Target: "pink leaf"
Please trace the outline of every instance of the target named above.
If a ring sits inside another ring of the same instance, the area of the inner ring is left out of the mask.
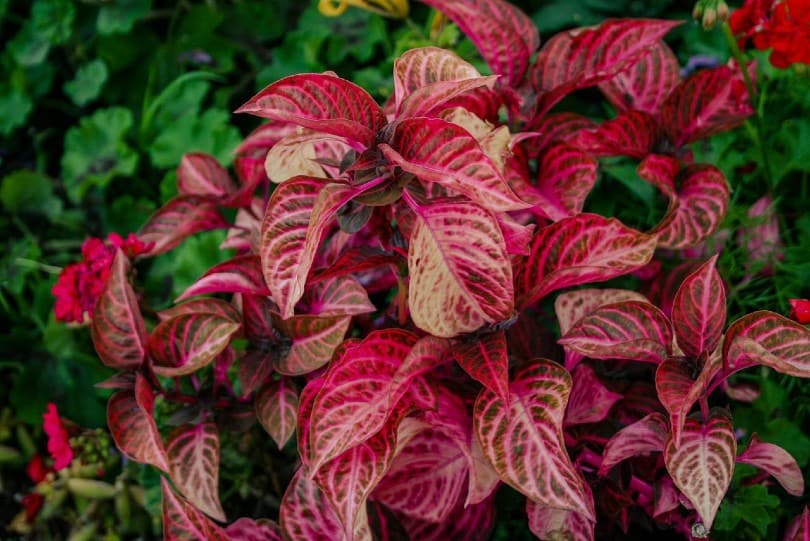
[[[773,476],[789,494],[800,498],[804,492],[804,481],[802,473],[795,459],[782,447],[769,443],[760,441],[758,434],[754,433],[746,450],[737,457],[737,462],[753,465],[763,470]]]
[[[183,156],[177,170],[177,177],[178,191],[181,195],[196,196],[216,202],[223,200],[237,191],[237,186],[227,171],[213,156],[202,153],[188,153]]]
[[[284,122],[269,121],[260,125],[247,136],[237,148],[234,152],[236,156],[243,157],[248,157],[252,159],[261,158],[265,157],[269,149],[286,136],[298,131],[299,127],[292,123]]]
[[[457,24],[476,46],[484,59],[495,74],[504,75],[508,85],[514,87],[521,83],[526,72],[531,56],[540,44],[539,34],[532,20],[515,6],[503,0],[422,0],[428,5],[440,11]]]
[[[408,257],[410,280],[408,301],[414,323],[421,329],[440,337],[452,337],[462,333],[475,331],[484,325],[506,320],[512,317],[514,310],[514,295],[512,287],[512,271],[506,251],[505,241],[497,221],[489,211],[473,203],[459,202],[439,202],[417,208],[418,219],[411,236]]]
[[[573,217],[566,218],[540,230],[535,234],[531,247],[531,253],[521,268],[516,279],[520,305],[524,307],[533,304],[552,291],[577,285],[608,280],[645,266],[652,257],[656,244],[655,238],[625,226],[615,219],[592,214],[581,214]]]
[[[784,539],[786,541],[810,541],[810,512],[806,504],[801,515],[795,517],[788,526]]]
[[[238,210],[234,219],[234,223],[229,229],[226,237],[220,245],[220,249],[233,249],[240,253],[256,253],[258,244],[259,232],[261,224],[261,217],[263,216],[265,205],[262,199],[257,197],[245,202],[244,208]]]
[[[251,349],[245,352],[239,360],[238,367],[238,373],[241,384],[242,396],[248,396],[261,385],[273,371],[276,358],[279,354],[278,350],[272,349],[266,352],[266,348],[261,347],[258,349]]]
[[[242,326],[225,317],[210,313],[192,313],[178,316],[160,323],[154,330],[150,338],[149,349],[154,362],[154,369],[157,374],[167,377],[176,377],[190,374],[211,363],[228,345],[233,337]]]
[[[276,523],[268,519],[261,519],[255,520],[243,517],[228,526],[225,530],[226,537],[231,541],[283,541],[280,526]]]
[[[299,315],[283,321],[277,322],[282,332],[293,340],[289,352],[277,361],[275,367],[280,373],[291,376],[305,374],[322,366],[330,361],[335,350],[342,342],[352,318],[348,316],[337,316],[327,317],[303,315]]]
[[[594,129],[598,127],[591,119],[574,113],[566,112],[560,112],[540,116],[533,119],[531,123],[527,124],[526,129],[538,135],[521,143],[528,149],[529,157],[535,157],[552,143],[557,142],[567,142],[581,131]]]
[[[245,337],[252,343],[261,347],[266,346],[267,344],[276,342],[278,338],[273,319],[277,320],[277,308],[270,298],[266,296],[241,295],[242,313],[242,318]]]
[[[598,472],[600,476],[604,476],[617,464],[627,459],[640,455],[663,451],[669,435],[669,429],[667,421],[664,416],[657,412],[653,412],[616,432],[605,446],[603,453],[603,460]]]
[[[256,416],[258,420],[281,450],[294,433],[297,422],[298,409],[299,403],[297,390],[291,378],[283,377],[278,380],[270,382],[262,387],[257,393],[254,401]]]
[[[599,380],[592,368],[581,363],[572,371],[573,386],[570,396],[564,420],[565,426],[600,422],[606,418],[614,404],[624,396],[608,390]]]
[[[314,284],[310,282],[304,299],[309,309],[307,313],[321,317],[359,315],[375,312],[376,308],[371,302],[366,291],[358,281],[350,276],[343,276],[319,281]]]
[[[265,118],[292,123],[324,133],[345,137],[366,146],[371,146],[374,142],[375,134],[387,123],[381,108],[365,90],[351,82],[329,74],[309,74],[293,75],[284,78],[266,87],[238,109],[236,113],[249,113]]]
[[[134,390],[128,390],[118,391],[110,397],[107,408],[107,423],[114,441],[119,450],[127,457],[140,463],[150,464],[166,472],[170,471],[168,461],[162,440],[153,417],[154,395],[149,384],[139,372],[136,378]]]
[[[166,478],[161,478],[163,506],[163,538],[167,541],[198,541],[203,539],[213,541],[226,541],[228,538],[225,532],[194,507],[183,499],[176,495]]]
[[[215,204],[199,197],[195,196],[180,195],[172,199],[154,213],[147,222],[138,232],[138,237],[146,243],[155,243],[146,255],[153,256],[168,252],[177,246],[187,237],[200,232],[227,227],[227,223],[217,209]]]
[[[658,189],[667,197],[671,200],[676,197],[675,182],[681,167],[681,163],[678,159],[668,155],[654,154],[649,154],[639,164],[637,168],[637,173],[639,177]]]
[[[555,221],[581,213],[586,199],[597,180],[597,161],[591,155],[565,143],[553,143],[540,155],[539,173],[535,189],[526,195],[520,194],[525,199],[533,203],[550,219]]]
[[[475,541],[485,541],[490,539],[494,524],[494,498],[490,498],[480,503],[464,506],[461,500],[454,505],[451,501],[445,505],[451,506],[451,515],[445,520],[439,523],[419,520],[400,514],[398,519],[407,532],[408,539],[423,541],[447,541],[452,540]]]
[[[614,77],[599,84],[600,89],[614,106],[620,111],[636,110],[655,115],[659,113],[661,105],[680,81],[679,65],[676,56],[664,42],[660,40],[649,46],[636,62],[626,69],[618,73]]]
[[[563,368],[553,362],[540,359],[517,374],[510,385],[510,401],[509,406],[497,395],[485,387],[479,394],[474,407],[474,424],[484,452],[502,479],[536,503],[580,513],[589,519],[595,519],[593,501],[585,487],[584,482],[572,465],[564,446],[562,431],[563,418],[571,387],[571,378]]]
[[[733,371],[755,364],[762,364],[782,373],[798,377],[810,377],[810,329],[798,323],[772,312],[766,311],[758,311],[741,318],[732,323],[726,334],[723,349],[724,366]]]
[[[209,297],[194,299],[171,307],[165,310],[158,312],[158,317],[161,322],[176,318],[182,315],[203,314],[212,314],[229,320],[234,323],[238,323],[242,320],[239,311],[232,305],[221,299]]]
[[[466,80],[478,78],[480,74],[476,68],[451,51],[435,47],[423,47],[405,51],[394,63],[394,86],[395,102],[398,110],[404,100],[413,93],[436,82],[444,81],[448,82]]]
[[[231,259],[223,263],[216,265],[207,271],[203,276],[190,286],[178,297],[177,302],[193,296],[214,293],[240,293],[252,295],[266,296],[270,294],[262,276],[260,257],[253,255],[242,255]]]
[[[403,101],[398,115],[399,119],[419,117],[435,117],[443,110],[455,105],[456,99],[480,89],[490,90],[497,80],[497,76],[481,76],[476,78],[457,81],[442,81],[436,82],[415,91]]]
[[[723,333],[726,319],[726,297],[723,281],[715,267],[717,257],[716,255],[685,279],[675,295],[672,311],[672,323],[679,347],[688,356],[698,358],[702,353],[711,354],[715,350]]]
[[[324,280],[375,269],[387,265],[401,265],[405,260],[397,254],[367,246],[358,246],[346,250],[328,267],[321,270],[307,283],[311,286]]]
[[[472,434],[470,449],[470,472],[467,499],[464,505],[472,505],[480,503],[484,501],[491,496],[498,487],[500,483],[500,478],[485,455],[479,439],[475,434]]]
[[[526,509],[528,516],[530,531],[541,540],[550,541],[561,539],[569,539],[579,541],[594,541],[594,523],[576,512],[550,507],[527,500]]]
[[[508,402],[508,361],[506,339],[503,331],[489,333],[469,343],[462,343],[453,348],[454,357],[464,371],[471,377],[495,393],[502,399]]]
[[[306,131],[302,133],[294,133],[287,136],[271,147],[266,156],[264,169],[270,181],[278,184],[296,176],[325,177],[325,172],[320,160],[328,160],[340,163],[342,158],[351,147],[342,138],[327,134],[316,132]]]
[[[112,368],[123,370],[137,369],[143,362],[146,356],[148,339],[145,325],[136,296],[129,281],[130,263],[125,254],[119,248],[116,252],[107,281],[95,306],[91,330],[94,347],[101,361]]]
[[[717,511],[729,486],[734,469],[737,445],[731,419],[720,410],[715,410],[705,424],[696,419],[688,419],[684,425],[683,440],[680,446],[676,446],[674,438],[670,437],[664,452],[666,467],[677,487],[695,508],[702,520],[706,530],[710,531]]]
[[[648,113],[637,111],[628,111],[622,113],[614,119],[605,121],[598,128],[590,130],[583,130],[570,140],[570,144],[592,154],[597,157],[616,156],[623,155],[638,159],[643,159],[659,145],[662,135],[656,119]]]
[[[671,353],[672,331],[669,319],[656,307],[648,302],[631,300],[602,306],[581,319],[568,330],[558,343],[580,354],[593,359],[623,359],[660,364]]]
[[[172,481],[184,496],[199,510],[222,523],[226,520],[218,494],[219,481],[220,447],[217,426],[212,422],[205,422],[197,425],[184,425],[176,428],[169,437],[166,446]]]
[[[682,249],[694,246],[707,238],[716,231],[725,216],[729,198],[729,188],[723,173],[714,166],[706,164],[692,164],[681,170],[676,182],[681,186],[677,196],[672,199],[666,215],[651,233],[658,237],[658,248]]]
[[[389,162],[416,176],[424,182],[433,182],[464,195],[486,208],[495,211],[518,210],[531,206],[519,198],[510,188],[496,165],[482,149],[478,141],[463,128],[453,123],[437,118],[410,118],[398,122],[388,144],[380,144],[379,148]]]

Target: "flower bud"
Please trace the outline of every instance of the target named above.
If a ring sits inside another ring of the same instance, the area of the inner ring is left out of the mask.
[[[698,0],[693,9],[692,14],[693,19],[700,22],[705,30],[710,30],[716,25],[718,21],[723,22],[728,20],[730,13],[728,6],[724,0]]]

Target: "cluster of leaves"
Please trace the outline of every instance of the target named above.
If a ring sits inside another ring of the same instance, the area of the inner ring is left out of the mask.
[[[663,526],[688,538],[707,536],[739,462],[758,467],[795,496],[805,489],[798,464],[785,450],[752,434],[742,453],[726,402],[751,399],[757,392],[729,383],[732,373],[760,365],[790,376],[810,376],[810,330],[773,312],[758,311],[726,325],[726,287],[716,269],[716,257],[667,269],[680,252],[697,247],[718,231],[729,206],[730,186],[719,167],[695,161],[690,144],[738,126],[753,113],[742,67],[732,62],[681,77],[678,60],[662,39],[677,23],[653,19],[609,19],[598,26],[557,33],[541,46],[537,29],[523,12],[502,0],[426,0],[469,36],[494,75],[487,76],[454,53],[434,46],[408,50],[394,62],[392,95],[382,107],[361,87],[330,72],[292,75],[267,86],[238,110],[269,119],[238,146],[233,176],[212,154],[185,154],[177,170],[177,194],[153,214],[137,235],[151,247],[144,257],[166,254],[196,232],[227,229],[222,247],[238,254],[213,267],[181,294],[176,305],[146,317],[133,284],[132,261],[120,250],[93,316],[92,339],[103,364],[120,371],[103,385],[114,390],[106,420],[122,454],[162,471],[164,535],[168,539],[264,539],[487,538],[492,528],[496,492],[505,484],[525,497],[529,528],[539,539],[586,538],[622,531],[644,536]],[[293,439],[299,467],[286,480],[276,522],[246,516],[224,527],[227,516],[219,495],[222,435],[244,432],[257,420],[281,449]],[[583,211],[596,184],[601,160],[634,159],[638,176],[667,206],[645,233],[614,218]],[[600,124],[560,106],[571,93],[597,87],[617,113]],[[629,289],[570,289],[631,274],[642,280],[647,296]],[[178,426],[163,434],[154,415],[158,402]],[[554,340],[554,318],[563,336]]]

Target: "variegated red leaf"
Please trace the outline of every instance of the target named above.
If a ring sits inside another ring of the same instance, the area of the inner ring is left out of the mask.
[[[727,131],[739,125],[754,112],[740,71],[727,66],[721,66],[716,68],[700,70],[677,86],[662,105],[661,116],[671,142],[677,147],[709,136],[722,131]]]
[[[269,121],[260,125],[250,133],[234,151],[235,155],[240,157],[261,158],[265,157],[269,149],[286,136],[298,131],[299,127],[293,123],[274,121]]]
[[[581,363],[572,372],[573,387],[570,396],[564,420],[565,426],[599,422],[605,419],[616,402],[622,399],[623,395],[611,391],[602,384],[592,368]]]
[[[514,294],[512,286],[512,272],[502,232],[492,213],[476,204],[464,202],[440,202],[416,208],[418,219],[410,240],[408,259],[410,278],[408,301],[414,323],[421,329],[440,337],[452,337],[462,333],[475,331],[484,325],[510,319],[514,311]]]
[[[651,232],[658,240],[658,247],[680,250],[694,246],[707,238],[716,231],[725,216],[729,200],[729,188],[724,175],[718,168],[707,164],[692,164],[681,170],[675,184],[680,186],[677,196],[672,199],[666,215],[662,220]]]
[[[568,142],[572,145],[597,157],[618,156],[627,156],[638,159],[643,159],[649,154],[653,152],[660,143],[662,134],[657,121],[651,114],[638,111],[626,111],[613,119],[603,122],[598,128],[590,130],[581,130]]]
[[[530,157],[534,157],[538,155],[553,142],[567,142],[582,130],[597,129],[597,125],[593,120],[578,114],[567,112],[558,112],[537,117],[528,124],[525,129],[537,135],[520,142],[522,146],[526,148]]]
[[[418,340],[412,347],[394,373],[392,378],[390,394],[390,404],[396,404],[405,395],[414,379],[424,374],[448,361],[454,343],[449,340],[429,335],[426,335]]]
[[[316,284],[309,283],[304,301],[307,306],[309,314],[323,317],[334,316],[348,316],[366,314],[376,311],[376,307],[371,302],[365,289],[357,280],[350,276],[343,276],[318,281]]]
[[[263,200],[257,197],[253,198],[237,211],[233,224],[228,231],[227,235],[220,245],[220,249],[231,249],[235,250],[239,253],[257,253],[258,249],[258,244],[259,232],[261,224],[261,218],[264,212],[265,205]]]
[[[541,540],[548,541],[554,541],[564,539],[568,539],[576,541],[594,541],[594,522],[587,519],[580,514],[575,512],[550,507],[527,500],[526,509],[528,517],[530,531]]]
[[[188,153],[183,156],[177,169],[177,180],[178,192],[183,195],[196,196],[215,202],[226,198],[237,190],[237,186],[225,168],[211,155],[202,153]]]
[[[605,476],[614,466],[627,459],[640,455],[663,451],[669,435],[669,429],[667,421],[661,413],[653,412],[618,431],[606,444],[602,455],[603,459],[598,471],[600,476]]]
[[[243,517],[228,526],[225,530],[226,537],[231,541],[283,541],[281,530],[279,525],[271,520],[267,519],[262,519],[254,520],[249,518]]]
[[[216,204],[196,196],[180,195],[169,201],[162,207],[155,212],[141,228],[138,233],[138,237],[146,243],[155,243],[146,255],[153,256],[167,252],[180,244],[185,238],[199,232],[228,227],[229,225],[217,209]]]
[[[248,396],[255,390],[262,385],[272,372],[278,356],[281,354],[280,347],[273,348],[261,347],[257,349],[251,349],[245,352],[239,360],[238,365],[239,380],[241,384],[242,396]]]
[[[507,346],[504,331],[499,331],[484,335],[472,342],[466,343],[462,342],[453,348],[453,354],[457,362],[468,375],[495,393],[508,403],[508,365]]]
[[[327,160],[334,161],[339,164],[342,158],[351,148],[344,139],[329,134],[307,131],[300,133],[294,133],[287,136],[274,145],[267,154],[264,164],[267,176],[270,181],[279,184],[295,176],[324,177],[326,173],[319,160]]]
[[[404,263],[404,259],[400,255],[377,248],[366,246],[359,246],[347,249],[328,267],[322,269],[308,281],[308,285],[312,286],[324,280],[375,269],[387,265],[397,266]]]
[[[724,367],[732,372],[753,364],[762,364],[782,373],[798,377],[810,377],[810,329],[796,322],[769,311],[758,311],[736,320],[729,328],[725,336],[723,351]]]
[[[193,296],[214,293],[242,293],[252,295],[266,296],[270,294],[262,274],[260,257],[254,255],[241,255],[210,268],[203,276],[190,286],[178,297],[177,302]]]
[[[439,81],[416,90],[402,102],[398,115],[399,119],[422,117],[435,117],[444,109],[455,106],[457,98],[481,89],[486,90],[491,90],[497,80],[498,76],[480,76],[475,78],[458,81]]]
[[[495,513],[494,498],[490,498],[480,503],[464,507],[462,499],[454,504],[449,502],[452,507],[451,515],[443,522],[437,523],[415,519],[402,514],[398,514],[399,521],[407,533],[407,539],[426,541],[446,541],[450,540],[483,541],[490,539],[494,525]]]
[[[240,330],[241,325],[227,318],[211,313],[192,313],[178,316],[160,323],[153,331],[149,343],[149,350],[154,362],[154,370],[157,374],[168,377],[176,377],[190,374],[211,363],[228,345],[233,336]]]
[[[169,464],[162,440],[153,417],[154,401],[154,395],[151,387],[144,377],[138,372],[134,389],[118,391],[110,397],[107,408],[107,424],[114,442],[123,455],[139,463],[150,464],[166,472],[169,472]]]
[[[387,123],[381,108],[365,90],[351,82],[331,74],[313,74],[309,73],[289,76],[267,86],[238,109],[238,113],[249,113],[265,118],[292,123],[324,133],[345,137],[366,146],[371,146],[374,142],[375,134]]]
[[[467,498],[464,505],[473,505],[483,502],[493,494],[500,484],[500,478],[485,455],[480,441],[476,435],[472,433],[470,449],[470,471]]]
[[[676,195],[675,181],[681,168],[681,164],[680,160],[670,155],[654,154],[649,154],[639,164],[636,170],[639,177],[658,189],[668,198],[672,200]]]
[[[166,450],[169,461],[171,478],[174,484],[188,501],[201,511],[223,523],[226,519],[220,501],[218,492],[219,482],[220,447],[217,426],[212,422],[204,422],[197,425],[184,425],[176,428],[168,438]]]
[[[661,40],[649,45],[639,59],[626,69],[618,73],[613,77],[599,84],[600,89],[616,109],[620,111],[632,110],[645,112],[654,115],[658,114],[663,103],[680,81],[680,71],[678,61],[673,51]]]
[[[138,368],[146,358],[148,336],[135,293],[129,281],[130,264],[128,258],[121,250],[117,250],[111,267],[109,276],[96,303],[93,316],[91,331],[93,343],[98,356],[105,365],[121,370],[130,370]]]
[[[539,359],[515,375],[509,387],[510,399],[509,405],[486,387],[478,394],[474,409],[474,426],[485,454],[502,479],[536,503],[580,513],[591,520],[595,519],[593,501],[582,479],[574,468],[564,446],[562,430],[563,418],[571,387],[571,378],[562,367],[548,360]]]
[[[748,448],[737,457],[737,462],[752,465],[761,469],[774,477],[789,494],[798,497],[803,496],[805,485],[802,472],[795,459],[784,449],[777,445],[761,441],[757,433],[752,433]]]
[[[786,541],[810,541],[810,511],[806,505],[805,506],[803,512],[792,520],[787,529],[784,539]]]
[[[652,257],[656,244],[656,238],[625,226],[615,219],[592,214],[582,214],[566,218],[540,230],[535,234],[531,247],[531,253],[520,269],[516,281],[520,306],[525,307],[533,304],[552,291],[577,285],[603,281],[631,272],[647,264]]]
[[[717,511],[730,484],[734,469],[737,445],[731,420],[722,410],[714,410],[708,420],[704,423],[697,419],[687,419],[683,432],[683,440],[680,446],[676,446],[674,438],[670,437],[664,452],[664,456],[666,467],[676,486],[695,508],[702,520],[706,531],[710,531]]]
[[[294,433],[297,422],[298,408],[299,404],[297,391],[291,378],[283,377],[263,386],[257,393],[254,401],[256,416],[258,420],[281,450]]]
[[[277,360],[275,368],[279,373],[292,376],[305,374],[323,366],[330,361],[335,350],[342,342],[351,321],[351,316],[335,316],[327,317],[304,315],[299,315],[276,323],[285,335],[292,339],[292,343],[287,354]]]
[[[238,310],[231,304],[221,299],[211,297],[209,298],[199,298],[184,302],[158,312],[158,318],[162,322],[184,315],[199,314],[213,314],[224,318],[234,323],[239,323],[242,319]]]
[[[224,530],[212,522],[192,505],[177,495],[170,486],[166,478],[161,478],[163,509],[163,538],[167,541],[198,541],[203,539],[213,541],[226,541],[230,539]]]
[[[568,144],[559,142],[551,144],[540,156],[539,172],[536,185],[526,194],[519,194],[526,200],[534,204],[545,216],[554,221],[581,213],[586,199],[596,182],[598,163],[591,155]]]
[[[698,358],[702,353],[710,354],[714,352],[722,336],[726,318],[726,296],[723,281],[715,267],[717,256],[715,255],[685,279],[674,297],[672,312],[672,323],[678,345],[687,356]]]
[[[423,47],[405,51],[394,63],[394,87],[395,103],[398,110],[400,104],[410,95],[416,91],[433,83],[441,81],[457,81],[477,78],[481,76],[476,68],[451,51],[436,47]]]
[[[416,176],[424,182],[433,182],[464,195],[486,208],[495,211],[519,210],[531,206],[519,198],[510,188],[497,166],[484,151],[476,139],[463,128],[453,123],[437,118],[410,118],[398,122],[387,144],[380,144],[379,148],[389,162]]]
[[[658,364],[662,362],[672,353],[672,329],[669,319],[656,307],[648,302],[631,300],[599,307],[573,325],[558,342],[565,347],[587,357],[595,359],[623,359]]]
[[[277,309],[270,297],[249,295],[241,295],[242,313],[242,318],[245,337],[253,344],[263,347],[276,342],[278,339],[278,334],[275,328],[274,317],[277,321]]]

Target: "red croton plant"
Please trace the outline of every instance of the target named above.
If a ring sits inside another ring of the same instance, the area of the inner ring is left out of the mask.
[[[668,280],[657,277],[653,304],[637,291],[571,288],[634,273],[647,276],[653,256],[696,246],[716,231],[728,206],[729,184],[716,166],[693,162],[688,144],[740,124],[752,112],[739,67],[732,64],[681,77],[675,56],[662,39],[677,23],[660,20],[616,20],[555,35],[543,45],[529,17],[502,0],[425,0],[456,23],[477,46],[494,75],[484,76],[452,52],[430,47],[405,52],[394,64],[394,97],[382,107],[363,89],[333,73],[292,75],[266,87],[238,110],[269,119],[238,148],[234,178],[209,155],[187,154],[178,169],[178,195],[155,213],[138,234],[152,256],[167,252],[192,233],[228,227],[224,247],[238,254],[209,270],[170,308],[145,322],[132,283],[131,259],[119,249],[92,319],[92,334],[101,361],[121,372],[103,385],[116,389],[107,407],[110,430],[123,455],[163,471],[164,536],[169,539],[357,540],[407,538],[419,540],[487,539],[494,521],[494,494],[504,482],[525,496],[529,527],[540,539],[592,539],[597,532],[666,527],[693,537],[706,537],[738,462],[759,466],[797,497],[805,489],[799,468],[785,451],[752,435],[741,454],[726,402],[753,393],[727,381],[736,371],[760,364],[796,377],[810,376],[810,330],[771,311],[756,312],[726,326],[725,288],[712,258]],[[219,496],[220,440],[255,417],[280,448],[294,438],[300,463],[281,501],[278,520],[226,517]],[[616,156],[638,159],[638,175],[659,190],[670,206],[658,225],[644,233],[611,218],[581,212],[598,174],[599,158]],[[598,86],[617,113],[602,123],[554,107],[574,90]],[[190,410],[192,422],[161,434],[153,414],[157,397],[169,408]],[[237,209],[234,224],[224,218],[220,207]]]

